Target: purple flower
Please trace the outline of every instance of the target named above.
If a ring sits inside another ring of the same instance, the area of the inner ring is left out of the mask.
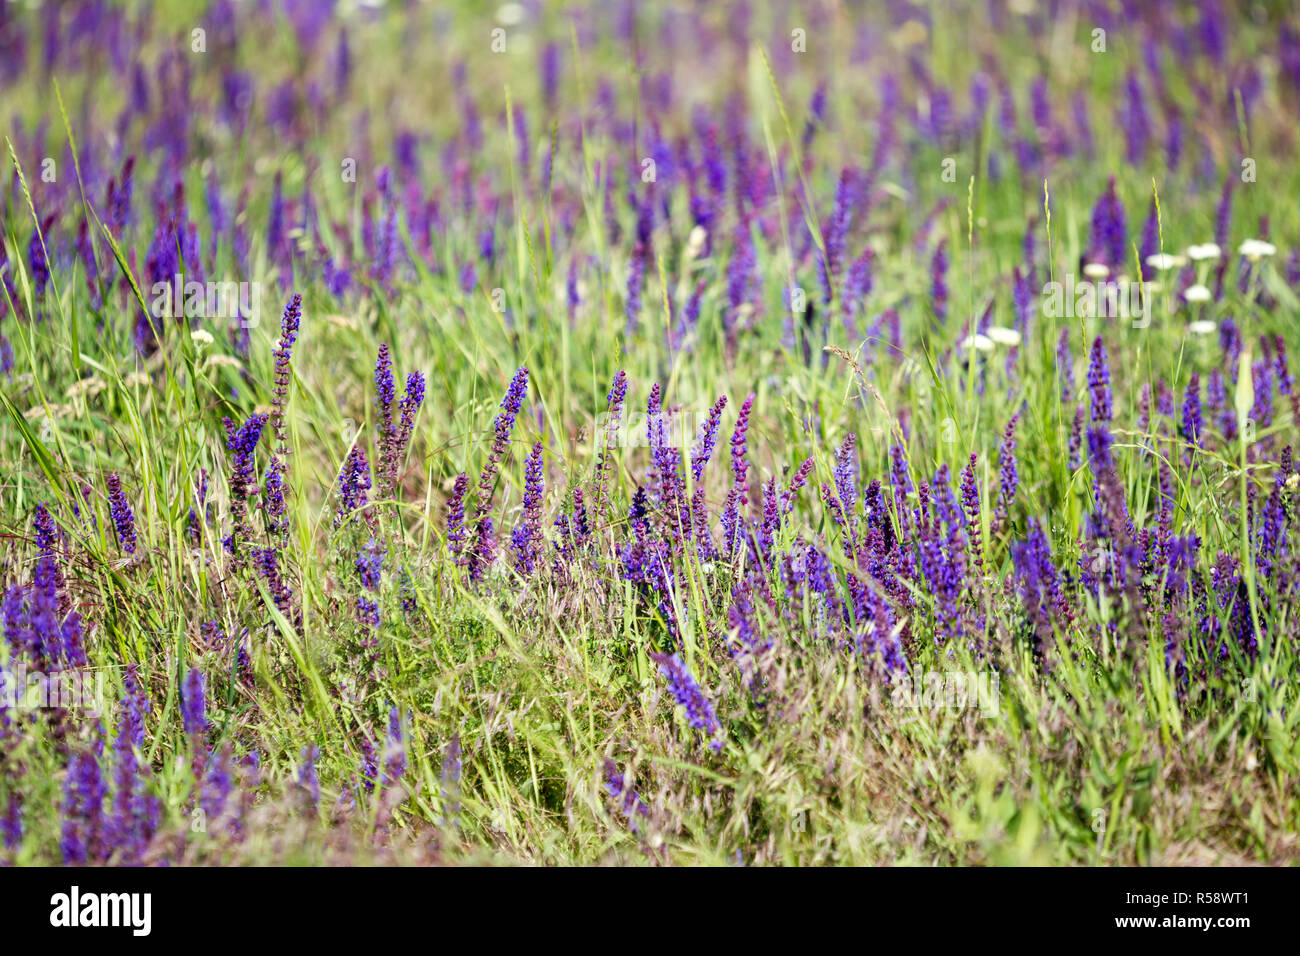
[[[387,789],[400,781],[406,772],[407,761],[403,720],[395,706],[390,712],[388,734],[385,742],[383,776],[381,778],[381,788]]]
[[[1127,233],[1126,214],[1117,194],[1115,177],[1111,176],[1106,190],[1095,204],[1092,215],[1090,243],[1087,254],[1090,260],[1106,265],[1112,269],[1122,268],[1126,258]]]
[[[300,294],[293,294],[286,306],[282,316],[281,333],[277,347],[274,352],[274,381],[271,419],[277,443],[277,452],[281,458],[287,457],[286,436],[284,425],[284,414],[288,398],[288,390],[292,375],[290,365],[293,347],[299,331],[302,298]]]
[[[308,744],[301,749],[296,782],[298,790],[307,806],[308,812],[315,813],[319,804],[320,795],[319,778],[316,763],[320,755],[319,748],[314,744]]]
[[[935,250],[931,263],[931,306],[936,319],[940,324],[947,318],[947,311],[948,291],[946,283],[946,275],[948,267],[947,248],[947,239],[940,241]]]
[[[1014,502],[1019,481],[1018,461],[1016,457],[1014,431],[1019,418],[1019,413],[1012,416],[1004,431],[1000,452],[1000,483],[999,496],[991,526],[991,532],[995,534],[1004,527],[1008,516],[1009,509]]]
[[[748,462],[747,435],[752,409],[756,396],[751,393],[742,404],[731,442],[731,451],[734,488],[739,495],[743,495],[748,488],[747,481]]]
[[[543,487],[543,471],[542,442],[534,444],[525,466],[525,483],[522,518],[512,533],[512,549],[515,559],[515,566],[521,575],[531,574],[534,570],[541,542],[541,518]]]
[[[1135,70],[1129,70],[1125,85],[1125,102],[1120,125],[1123,130],[1126,147],[1126,159],[1130,164],[1139,165],[1144,161],[1151,136],[1151,125],[1142,88]],[[1108,263],[1113,267],[1118,266],[1123,258]]]
[[[1157,204],[1154,195],[1149,205],[1148,215],[1144,223],[1139,250],[1139,257],[1141,265],[1142,278],[1147,281],[1151,280],[1155,273],[1154,267],[1147,264],[1148,258],[1159,253],[1160,249],[1159,221]]]
[[[608,409],[604,434],[599,437],[601,448],[595,469],[594,481],[596,490],[595,513],[598,518],[609,506],[607,485],[612,476],[614,465],[613,448],[619,444],[619,435],[621,416],[628,385],[626,373],[621,370],[615,374],[607,398]]]
[[[363,587],[371,591],[378,590],[381,579],[384,559],[386,550],[381,543],[372,537],[364,548],[360,551],[356,560],[356,566],[359,578]]]
[[[19,795],[16,791],[11,793],[0,819],[0,842],[6,850],[15,850],[21,841],[23,834],[23,806]]]
[[[446,504],[446,535],[448,548],[455,560],[460,563],[464,542],[467,535],[465,525],[465,499],[469,486],[468,476],[462,471],[455,480],[452,492]]]
[[[607,758],[604,763],[605,788],[608,794],[615,802],[623,816],[628,819],[630,830],[637,832],[636,816],[649,816],[649,808],[641,798],[634,788],[628,785],[624,772],[620,771],[613,760]]]
[[[629,263],[625,301],[625,306],[628,334],[635,331],[642,306],[641,297],[648,254],[644,243],[639,241],[635,246]]]
[[[1011,553],[1020,601],[1033,628],[1036,656],[1042,661],[1051,643],[1054,619],[1063,619],[1063,624],[1068,622],[1060,584],[1061,578],[1052,560],[1049,545],[1036,519],[1030,518],[1027,540],[1011,544]]]
[[[291,623],[297,623],[298,616],[292,605],[292,591],[280,571],[279,562],[280,552],[275,546],[254,550],[253,555],[258,573],[265,583],[273,604]]]
[[[61,848],[63,861],[68,864],[80,864],[103,859],[106,849],[103,828],[103,806],[107,791],[100,764],[101,740],[93,750],[72,752],[64,785],[63,810],[64,820],[62,830]]]
[[[846,436],[836,453],[835,464],[832,474],[839,503],[843,510],[843,515],[850,529],[856,525],[856,509],[857,497],[855,448],[856,444],[856,433],[850,432]]]
[[[715,739],[722,729],[712,704],[700,686],[689,672],[678,654],[671,655],[651,652],[650,656],[659,666],[660,672],[667,683],[669,691],[676,703],[684,708],[689,725],[709,737]],[[711,745],[714,750],[721,750],[722,740],[713,739]]]
[[[423,401],[425,390],[424,376],[418,371],[413,371],[408,375],[403,396],[399,404],[399,418],[395,426],[389,419],[387,426],[386,439],[383,443],[380,469],[383,491],[386,496],[395,496],[401,464],[414,429],[414,420]],[[385,416],[391,415],[390,409],[385,408]]]
[[[387,438],[393,427],[393,405],[396,399],[393,369],[389,346],[385,343],[381,343],[378,350],[374,374],[380,422],[379,431],[381,448],[387,444]]]
[[[116,472],[109,475],[107,481],[109,495],[111,519],[116,530],[118,542],[123,551],[128,554],[135,554],[137,543],[133,511],[122,489],[121,480]]]
[[[65,602],[59,591],[61,576],[53,554],[44,554],[39,559],[31,585],[26,587],[15,584],[7,590],[3,604],[3,619],[4,633],[14,656],[24,655],[37,670],[50,671],[85,665],[86,659],[82,643],[82,631],[79,614],[74,610],[64,615],[61,610]]]
[[[242,546],[252,536],[248,521],[248,500],[255,488],[255,473],[254,452],[268,417],[263,414],[253,414],[240,427],[227,417],[224,424],[227,435],[227,448],[231,457],[230,491],[232,526],[231,534],[226,540],[227,547],[237,558],[242,560]]]
[[[205,690],[205,680],[201,671],[196,667],[191,667],[187,672],[182,682],[182,705],[181,710],[182,722],[185,733],[193,738],[198,738],[205,734],[207,728]]]
[[[491,563],[496,553],[494,526],[490,515],[499,465],[508,449],[511,434],[526,391],[529,373],[527,368],[519,368],[513,377],[493,424],[493,440],[488,457],[478,483],[478,493],[473,521],[474,539],[468,562],[471,580],[478,580]]]
[[[825,251],[819,254],[819,269],[823,290],[823,304],[829,307],[840,282],[841,265],[846,239],[857,198],[857,172],[850,167],[846,167],[841,172],[835,195],[834,209],[824,237]]]
[[[1093,343],[1088,374],[1088,381],[1091,399],[1091,421],[1095,423],[1108,423],[1112,417],[1112,400],[1108,356],[1101,336],[1097,336]]]
[[[279,455],[272,455],[268,465],[267,472],[263,488],[263,492],[267,531],[272,536],[282,538],[288,534],[288,524],[284,496],[284,464]]]
[[[336,527],[352,512],[366,506],[368,493],[371,487],[370,467],[363,448],[359,445],[354,445],[346,458],[338,478],[338,508],[334,521]]]
[[[234,781],[231,747],[227,742],[211,761],[207,763],[201,789],[199,804],[204,814],[208,819],[215,820],[222,815],[233,789]]]
[[[694,481],[698,483],[702,481],[704,470],[713,454],[720,425],[721,415],[728,401],[727,396],[720,396],[710,410],[709,416],[701,427],[697,442],[691,457],[691,468]]]
[[[735,246],[727,271],[727,295],[729,308],[726,314],[725,321],[728,338],[733,338],[738,331],[737,324],[742,307],[752,300],[757,268],[754,244],[748,225],[742,223],[737,229]]]
[[[38,502],[35,507],[35,513],[33,521],[34,535],[34,541],[39,552],[43,554],[53,554],[58,538],[58,530],[49,512],[44,503]]]

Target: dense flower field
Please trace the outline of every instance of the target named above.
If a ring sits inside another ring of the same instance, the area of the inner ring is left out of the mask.
[[[0,617],[0,863],[1285,863],[1300,858],[1298,386],[1291,358],[1300,303],[1300,18],[1282,4],[994,0],[978,3],[361,4],[161,1],[0,4],[0,90],[7,131],[0,227]]]

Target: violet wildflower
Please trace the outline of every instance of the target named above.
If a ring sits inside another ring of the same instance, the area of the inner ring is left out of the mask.
[[[727,396],[720,396],[710,410],[709,416],[701,427],[697,442],[691,456],[691,469],[694,482],[702,482],[704,470],[713,454],[720,425],[721,415],[728,401]]]
[[[385,451],[390,444],[393,427],[393,407],[396,397],[393,370],[389,346],[385,343],[381,343],[378,350],[374,374],[379,415],[378,440],[381,451],[381,462],[385,456]]]
[[[851,528],[856,525],[856,511],[857,497],[855,448],[856,444],[856,433],[850,432],[846,436],[836,453],[836,462],[833,471],[836,492],[846,520]]]
[[[77,611],[61,612],[67,601],[59,592],[61,575],[54,556],[47,553],[40,556],[31,586],[12,585],[5,594],[3,605],[3,624],[4,634],[14,656],[25,656],[35,669],[42,671],[52,671],[86,664],[80,617]]]
[[[733,340],[738,331],[738,322],[744,307],[752,301],[753,289],[757,268],[754,244],[749,227],[742,223],[737,231],[735,248],[727,271],[727,295],[729,307],[725,315],[725,323],[728,340]]]
[[[319,803],[320,795],[319,778],[316,763],[320,755],[319,748],[314,744],[308,744],[301,749],[296,780],[296,786],[308,813],[316,814]]]
[[[747,435],[752,409],[756,396],[751,393],[742,404],[731,442],[731,451],[734,488],[742,496],[748,488],[747,481],[748,462]]]
[[[281,459],[287,458],[286,433],[284,423],[284,415],[288,398],[288,391],[292,374],[290,365],[293,347],[299,332],[302,296],[294,293],[287,304],[282,315],[281,332],[277,347],[274,352],[274,381],[271,419],[277,444],[277,453]]]
[[[380,783],[382,789],[387,789],[400,782],[406,771],[407,761],[405,744],[404,721],[397,708],[393,707],[390,711],[388,734],[385,743],[383,772]]]
[[[1117,194],[1115,177],[1111,175],[1106,189],[1095,205],[1092,213],[1090,246],[1087,253],[1091,260],[1105,265],[1112,269],[1120,269],[1126,260],[1127,226],[1124,208]]]
[[[976,453],[971,453],[969,460],[962,473],[960,499],[963,510],[964,523],[970,528],[970,543],[972,559],[978,576],[982,579],[983,571],[983,542],[980,518],[980,495],[975,473],[977,458]]]
[[[127,668],[124,678],[124,693],[113,750],[114,762],[114,790],[109,827],[110,842],[120,850],[125,862],[137,862],[158,826],[161,809],[160,799],[148,793],[149,768],[139,758],[144,745],[144,720],[150,710],[150,702],[140,681],[137,666],[133,664]]]
[[[943,323],[947,316],[948,291],[946,281],[946,275],[948,267],[947,248],[947,239],[940,241],[934,252],[931,263],[931,306],[934,315],[939,324]]]
[[[1005,429],[999,455],[1000,465],[1000,481],[999,496],[990,528],[992,534],[996,534],[1005,526],[1010,508],[1014,502],[1019,481],[1018,461],[1016,457],[1014,431],[1019,418],[1019,413],[1013,415]]]
[[[100,764],[101,741],[93,750],[74,751],[69,760],[67,775],[64,785],[62,838],[60,843],[64,864],[82,864],[102,859],[106,849],[103,830],[103,806],[107,791]]]
[[[242,559],[242,547],[251,537],[251,529],[248,523],[248,500],[255,489],[254,462],[254,452],[267,419],[265,414],[253,414],[240,427],[228,418],[223,421],[227,435],[227,445],[231,458],[231,472],[229,482],[231,502],[232,530],[226,542],[228,548],[238,559]]]
[[[643,242],[639,241],[635,246],[629,263],[625,297],[625,308],[628,334],[632,334],[636,329],[642,305],[641,298],[648,253]]]
[[[21,800],[17,792],[12,792],[0,816],[0,843],[6,850],[17,850],[23,836],[23,809]]]
[[[650,656],[656,662],[674,700],[685,709],[688,724],[713,739],[711,745],[714,750],[721,750],[722,742],[718,737],[721,727],[712,704],[677,653],[672,655],[652,652]]]
[[[275,453],[269,461],[263,488],[264,507],[266,520],[266,531],[274,538],[284,539],[288,532],[288,522],[284,497],[284,464],[279,455]]]
[[[474,540],[468,560],[471,580],[478,580],[495,557],[496,551],[494,525],[490,515],[499,465],[509,447],[510,435],[527,389],[528,368],[520,368],[515,373],[493,424],[493,441],[477,487],[477,498],[473,521]]]
[[[1073,359],[1069,343],[1069,329],[1062,329],[1058,342],[1056,352],[1056,371],[1061,384],[1060,396],[1062,402],[1070,401],[1074,391],[1073,374]]]
[[[279,565],[280,551],[273,546],[260,549],[254,549],[253,553],[256,569],[265,583],[273,604],[280,613],[292,623],[297,623],[298,616],[293,609],[291,588],[282,575]]]
[[[649,816],[649,808],[636,791],[627,781],[624,772],[620,771],[613,760],[607,758],[604,763],[605,788],[607,793],[615,802],[623,816],[628,819],[630,830],[637,832],[637,816]]]
[[[1125,102],[1120,124],[1125,133],[1126,159],[1130,164],[1139,165],[1145,160],[1151,135],[1151,124],[1148,113],[1143,90],[1135,70],[1130,70],[1125,83]],[[1122,260],[1115,260],[1107,264],[1117,267]]]
[[[43,554],[54,554],[54,550],[58,540],[58,530],[47,508],[44,503],[38,502],[34,509],[33,527],[34,531],[34,542],[39,552]]]
[[[375,591],[379,588],[386,551],[382,544],[372,537],[364,548],[360,551],[356,560],[356,567],[362,586],[368,590]]]
[[[207,819],[216,820],[222,816],[234,786],[231,745],[228,741],[207,764],[200,792],[199,805]]]
[[[839,287],[841,268],[845,242],[853,214],[857,194],[856,171],[846,166],[841,172],[836,191],[832,216],[825,233],[824,252],[819,253],[819,271],[823,289],[823,304],[829,307],[834,297],[835,290]]]
[[[1199,373],[1192,372],[1185,394],[1182,415],[1181,435],[1195,447],[1203,447],[1202,436],[1203,429],[1200,396]]]
[[[205,680],[201,671],[196,667],[191,667],[187,672],[182,683],[182,705],[181,710],[182,722],[185,733],[192,738],[199,738],[205,735],[207,727],[205,692]]]
[[[1060,576],[1052,560],[1048,543],[1036,519],[1031,518],[1026,541],[1012,544],[1011,553],[1019,596],[1033,629],[1035,657],[1045,665],[1053,634],[1053,620],[1066,616]]]
[[[1112,417],[1112,400],[1108,359],[1102,336],[1097,336],[1093,343],[1088,374],[1088,381],[1091,399],[1091,421],[1095,423],[1108,423]]]
[[[402,399],[399,404],[399,416],[396,424],[389,423],[389,430],[383,446],[380,470],[383,494],[389,498],[396,494],[401,464],[414,429],[414,420],[423,401],[425,392],[425,382],[422,373],[414,371],[408,375]]]
[[[543,489],[543,471],[542,442],[536,442],[526,462],[523,512],[519,523],[512,533],[512,547],[516,569],[523,575],[531,574],[534,570],[541,542],[541,516]]]
[[[351,513],[366,506],[368,493],[371,487],[370,469],[364,449],[359,445],[354,444],[343,464],[338,479],[338,505],[334,521],[335,528]]]
[[[115,472],[109,475],[107,481],[109,496],[111,518],[116,531],[119,546],[126,554],[135,554],[137,542],[133,512],[124,492],[119,475]]]
[[[594,479],[596,492],[595,511],[597,518],[606,510],[609,504],[607,483],[612,476],[614,465],[612,449],[619,444],[620,421],[628,384],[625,371],[620,370],[615,374],[607,398],[608,410],[606,414],[605,429],[598,439],[601,443],[600,453],[596,463]]]
[[[448,548],[456,562],[460,563],[464,544],[467,534],[465,523],[465,499],[469,486],[468,474],[462,472],[455,479],[452,492],[446,503],[446,537]]]

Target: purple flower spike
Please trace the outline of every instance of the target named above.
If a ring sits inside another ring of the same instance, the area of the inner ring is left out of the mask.
[[[181,711],[183,727],[186,734],[192,737],[197,737],[206,733],[207,723],[206,717],[205,680],[201,671],[194,667],[189,669],[182,683],[182,706]]]
[[[271,418],[277,444],[277,453],[282,459],[287,457],[287,449],[284,416],[292,373],[290,366],[292,350],[297,338],[300,324],[302,296],[295,293],[286,305],[282,318],[281,333],[277,348],[274,353],[274,381]]]
[[[135,554],[137,542],[133,512],[122,488],[119,475],[114,472],[108,476],[107,483],[109,494],[111,519],[116,530],[118,542],[123,551],[128,554]]]
[[[496,555],[494,524],[490,516],[499,466],[509,447],[510,436],[526,392],[529,373],[527,368],[519,368],[513,377],[493,426],[494,435],[488,458],[480,477],[477,489],[478,493],[473,522],[474,540],[468,561],[471,580],[479,580]]]
[[[1198,448],[1202,446],[1202,436],[1203,430],[1200,394],[1199,374],[1193,371],[1186,390],[1183,408],[1183,417],[1181,434],[1190,443]]]
[[[1126,260],[1127,230],[1125,210],[1117,195],[1115,177],[1111,176],[1106,190],[1098,200],[1093,210],[1091,224],[1091,237],[1088,255],[1092,261],[1106,265],[1113,270],[1121,268]]]
[[[756,396],[751,393],[742,404],[731,442],[731,451],[734,483],[733,488],[742,496],[747,489],[748,454],[747,437],[751,412]]]
[[[709,415],[700,431],[698,440],[691,457],[692,476],[697,483],[702,481],[704,470],[713,454],[720,425],[721,415],[728,401],[725,395],[719,398],[711,408]]]
[[[659,666],[661,674],[667,682],[669,691],[676,702],[686,710],[686,717],[690,726],[700,731],[710,738],[716,738],[722,729],[713,706],[698,683],[688,670],[678,654],[651,653],[651,657]],[[720,739],[713,739],[711,745],[713,750],[721,750],[722,743]]]
[[[1091,398],[1091,421],[1095,423],[1108,423],[1112,417],[1112,398],[1108,358],[1102,337],[1098,336],[1093,343],[1088,374],[1088,381]]]
[[[354,445],[345,461],[338,478],[338,508],[334,521],[336,527],[352,512],[366,506],[368,493],[371,487],[370,467],[363,448],[359,445]]]
[[[525,465],[525,485],[522,516],[519,524],[513,531],[511,544],[516,568],[521,575],[528,575],[534,571],[541,544],[541,530],[543,486],[543,446],[539,441],[533,447]]]

